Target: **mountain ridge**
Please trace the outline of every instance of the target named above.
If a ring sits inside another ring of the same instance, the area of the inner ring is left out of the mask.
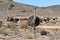
[[[36,15],[40,16],[49,17],[60,17],[60,5],[56,5],[47,7],[40,7],[29,5],[24,4],[15,2],[13,1],[9,1],[11,2],[5,2],[7,3],[0,2],[0,15],[1,15],[5,18],[6,17],[7,19],[8,16],[12,16],[10,17],[14,16],[18,16],[21,17],[19,16],[23,17],[27,17],[31,15],[33,15],[35,9],[33,8],[36,8]]]

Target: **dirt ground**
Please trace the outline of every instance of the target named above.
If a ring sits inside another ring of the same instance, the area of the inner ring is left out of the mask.
[[[55,30],[57,29],[46,29],[46,30],[46,31],[50,32],[46,35],[41,35],[40,31],[43,30],[45,30],[45,29],[41,29],[43,28],[39,29],[41,28],[36,28],[36,37],[34,39],[34,31],[33,30],[31,31],[27,29],[19,29],[19,30],[16,34],[16,32],[9,29],[10,28],[5,28],[4,27],[0,28],[0,40],[60,40],[60,30],[59,29]]]

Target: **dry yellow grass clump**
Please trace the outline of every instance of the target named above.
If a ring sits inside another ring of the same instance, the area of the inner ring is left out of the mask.
[[[26,30],[28,28],[28,24],[27,21],[21,21],[20,24],[20,28],[23,29],[25,28]]]

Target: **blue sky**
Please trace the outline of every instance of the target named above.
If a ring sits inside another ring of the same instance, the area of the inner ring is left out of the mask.
[[[13,0],[13,1],[25,4],[33,5],[41,7],[44,7],[54,5],[60,5],[60,0]]]

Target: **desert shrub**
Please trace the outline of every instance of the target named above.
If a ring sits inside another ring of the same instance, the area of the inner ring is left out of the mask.
[[[28,27],[27,21],[21,21],[20,24],[20,28],[23,29],[25,28],[26,30]]]
[[[32,12],[34,10],[28,10],[28,12]]]
[[[9,10],[10,10],[15,6],[12,4],[10,5],[9,6]]]
[[[22,10],[22,12],[26,12],[26,10]]]
[[[20,32],[19,31],[15,23],[9,23],[8,25],[7,23],[7,28],[8,28],[16,33]]]
[[[2,25],[2,21],[0,21],[0,28]]]

